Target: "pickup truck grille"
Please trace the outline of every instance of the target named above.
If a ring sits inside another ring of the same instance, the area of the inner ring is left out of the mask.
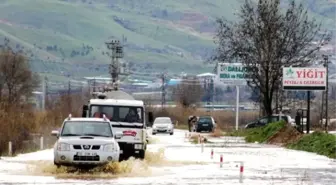
[[[75,155],[73,158],[74,161],[99,161],[100,159],[100,157],[98,156],[79,156]]]
[[[73,148],[77,150],[81,150],[81,145],[73,145]]]
[[[83,147],[84,145],[83,146],[79,145],[73,145],[73,148],[76,150],[80,150],[82,149],[89,150]],[[87,145],[91,147],[91,150],[99,150],[101,146],[102,145],[92,145],[92,147],[89,145]]]

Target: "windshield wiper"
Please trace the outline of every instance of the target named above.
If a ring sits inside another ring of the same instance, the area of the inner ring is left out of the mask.
[[[103,135],[97,134],[84,134],[84,136],[91,136],[104,137],[112,137],[110,136]]]
[[[75,134],[63,134],[60,136],[79,136],[81,135]]]

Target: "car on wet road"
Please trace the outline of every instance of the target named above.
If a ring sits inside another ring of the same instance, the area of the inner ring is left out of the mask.
[[[158,117],[154,120],[152,128],[152,135],[154,135],[158,133],[170,133],[168,134],[173,135],[174,133],[174,125],[170,117]]]
[[[122,137],[122,133],[117,133],[113,135],[112,128],[109,120],[104,116],[104,118],[72,118],[70,114],[69,117],[65,119],[63,123],[60,131],[56,130],[52,131],[52,135],[56,136],[57,140],[54,146],[54,164],[57,166],[63,165],[66,166],[93,166],[102,165],[114,161],[119,161],[120,152],[120,148],[118,144],[115,139]]]

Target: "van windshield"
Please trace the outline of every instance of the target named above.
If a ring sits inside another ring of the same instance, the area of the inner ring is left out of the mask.
[[[92,117],[102,118],[104,114],[111,121],[119,122],[138,123],[143,123],[144,113],[143,109],[142,107],[124,106],[119,106],[99,105],[91,105],[89,111],[89,116]]]

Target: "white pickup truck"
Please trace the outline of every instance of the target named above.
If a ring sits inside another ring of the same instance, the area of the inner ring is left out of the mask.
[[[113,134],[112,128],[110,124],[109,120],[104,117],[102,118],[72,118],[70,114],[69,117],[65,119],[60,130],[52,131],[52,135],[57,136],[57,141],[54,146],[54,164],[58,166],[62,165],[71,166],[80,166],[84,165],[88,166],[93,166],[105,164],[112,161],[119,161],[120,148],[118,144],[115,139],[121,138],[121,133],[117,133]]]

